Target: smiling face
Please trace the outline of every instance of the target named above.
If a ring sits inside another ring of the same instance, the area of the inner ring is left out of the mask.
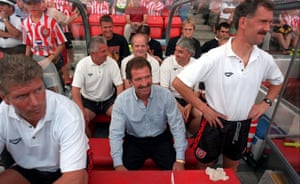
[[[112,39],[113,35],[113,23],[111,22],[106,22],[102,21],[100,26],[102,31],[103,36],[107,39],[105,40],[109,40]]]
[[[131,72],[132,77],[130,81],[131,84],[134,88],[137,96],[141,99],[147,99],[150,95],[151,91],[152,79],[151,73],[149,68],[145,66],[146,67],[136,69],[132,69]]]
[[[44,117],[46,112],[46,101],[45,90],[42,79],[38,78],[29,81],[25,83],[20,84],[16,84],[16,83],[8,85],[8,89],[7,87],[8,92],[7,94],[3,96],[3,100],[8,104],[12,105],[15,109],[16,113],[34,126],[36,125],[38,121]]]
[[[100,44],[99,43],[97,52],[91,52],[90,54],[92,58],[92,60],[95,64],[100,65],[106,61],[109,51],[108,50],[108,46],[105,44]]]
[[[137,33],[132,39],[132,47],[134,55],[137,56],[146,57],[147,52],[148,48],[148,37],[146,35]]]

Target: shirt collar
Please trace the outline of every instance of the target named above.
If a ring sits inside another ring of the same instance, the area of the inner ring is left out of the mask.
[[[230,57],[234,57],[239,58],[233,51],[232,48],[232,41],[234,37],[231,37],[225,44],[225,50],[226,56]],[[252,51],[249,59],[249,63],[255,61],[259,56],[259,47],[258,49],[257,45],[253,45]]]

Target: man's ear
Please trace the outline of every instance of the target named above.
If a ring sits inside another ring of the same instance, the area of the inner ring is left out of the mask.
[[[7,95],[4,95],[1,91],[0,93],[0,97],[5,103],[9,105],[9,103],[10,105],[9,100],[6,96]]]

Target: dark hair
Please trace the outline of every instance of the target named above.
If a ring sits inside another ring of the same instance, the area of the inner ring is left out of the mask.
[[[256,12],[259,6],[261,6],[271,11],[275,10],[274,9],[274,5],[272,1],[268,0],[246,0],[240,4],[235,8],[233,20],[233,25],[234,25],[236,29],[238,29],[239,19],[242,17],[253,17]]]
[[[147,25],[143,25],[145,24],[141,25],[140,25],[137,30],[136,33],[140,33],[145,34],[149,36],[150,34],[150,27]]]
[[[220,29],[223,27],[227,29],[231,28],[230,27],[230,25],[226,22],[222,22],[216,26],[216,31],[222,30]]]
[[[132,69],[140,69],[146,67],[148,67],[150,71],[150,74],[152,74],[152,71],[150,63],[143,57],[138,56],[133,58],[127,63],[126,68],[126,77],[128,80],[132,80],[132,75],[131,73]]]
[[[42,80],[42,74],[43,72],[41,66],[35,61],[30,57],[26,56],[23,54],[20,54],[16,55],[3,55],[3,56],[0,60],[0,90],[4,95],[9,93],[8,89],[8,85],[11,84],[20,84],[28,82],[36,78],[41,78]]]
[[[113,23],[113,20],[110,15],[104,15],[100,17],[100,26],[102,22],[109,22]]]

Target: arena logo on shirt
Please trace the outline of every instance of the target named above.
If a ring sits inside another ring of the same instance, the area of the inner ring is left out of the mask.
[[[17,143],[21,142],[22,138],[20,136],[19,138],[13,139],[9,139],[9,143],[15,144],[19,144]]]

